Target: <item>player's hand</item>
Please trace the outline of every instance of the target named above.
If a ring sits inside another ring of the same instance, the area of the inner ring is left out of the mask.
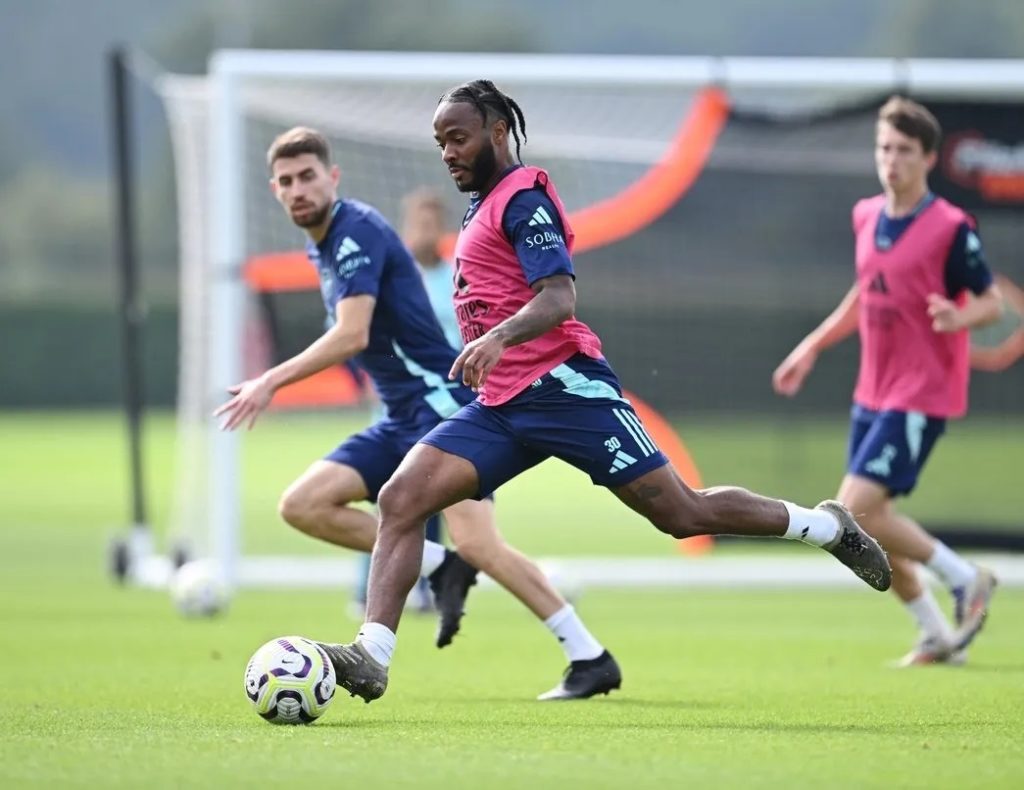
[[[248,380],[240,384],[229,387],[228,391],[233,397],[214,412],[214,417],[227,416],[221,425],[221,430],[231,431],[238,427],[248,420],[248,429],[252,429],[258,416],[271,402],[275,389],[266,377],[262,376],[256,379]]]
[[[956,332],[964,328],[958,306],[950,300],[938,294],[932,293],[927,296],[928,307],[927,311],[932,320],[932,328],[935,332],[942,333]]]
[[[466,345],[456,359],[449,373],[449,380],[454,380],[459,376],[460,370],[463,383],[471,388],[474,392],[478,392],[485,382],[489,374],[499,361],[504,351],[504,345],[498,337],[490,332]]]
[[[797,346],[775,370],[772,377],[773,388],[776,393],[788,397],[793,397],[799,392],[807,376],[813,368],[817,358],[817,352],[803,346]]]

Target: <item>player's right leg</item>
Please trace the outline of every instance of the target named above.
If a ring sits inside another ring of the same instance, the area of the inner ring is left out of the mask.
[[[377,533],[377,520],[371,513],[352,507],[350,503],[376,499],[379,489],[399,464],[408,445],[397,444],[387,429],[377,424],[345,441],[325,459],[317,461],[285,491],[279,503],[279,512],[286,522],[308,535],[345,548],[370,553],[373,549]],[[424,542],[421,575],[429,576],[439,570],[450,553],[440,543]]]
[[[367,552],[372,551],[377,536],[377,519],[370,513],[351,507],[350,502],[376,499],[380,489],[396,469],[404,456],[424,431],[420,426],[382,420],[347,439],[323,460],[317,462],[284,493],[279,510],[286,521],[307,534],[347,548]],[[443,578],[469,570],[475,575],[475,571],[440,543],[423,541],[420,566],[421,575],[434,578]]]
[[[484,497],[508,480],[547,457],[525,448],[487,408],[474,401],[430,431],[405,457],[379,495],[380,526],[371,562],[366,619],[354,643],[339,645],[324,645],[335,667],[339,684],[368,702],[381,696],[387,688],[387,672],[394,649],[404,599],[415,582],[422,552],[424,519],[465,499]]]
[[[278,511],[284,521],[309,536],[346,548],[367,552],[372,551],[377,531],[376,521],[370,513],[351,507],[351,503],[366,500],[368,495],[365,483],[357,470],[347,465],[326,460],[317,460],[287,488],[279,502]]]
[[[417,579],[422,559],[424,523],[427,517],[475,494],[478,486],[476,471],[470,462],[427,445],[417,444],[405,458],[392,478],[381,491],[378,500],[380,523],[371,562],[365,621],[354,642],[346,644],[320,643],[332,660],[339,685],[368,702],[381,697],[387,688],[388,670],[395,647],[397,630],[405,600]]]
[[[520,600],[551,632],[563,649],[570,665],[561,681],[551,690],[539,696],[540,700],[585,699],[621,687],[621,670],[613,657],[586,627],[572,605],[567,602],[535,563],[505,542],[496,525],[493,501],[464,500],[448,508],[445,512],[450,534],[460,556],[485,573]],[[441,637],[447,636],[446,645],[454,634],[453,630],[447,634],[439,634],[438,647],[442,646]]]

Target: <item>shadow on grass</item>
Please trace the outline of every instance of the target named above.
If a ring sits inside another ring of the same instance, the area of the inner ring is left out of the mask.
[[[958,673],[962,672],[967,674],[978,673],[1022,674],[1024,674],[1024,663],[1012,664],[975,664],[969,663],[961,667],[950,667],[950,669]]]
[[[576,728],[589,730],[622,731],[672,731],[676,732],[727,731],[767,734],[849,734],[899,736],[937,735],[964,729],[964,722],[960,720],[925,722],[890,721],[885,723],[763,720],[751,722],[716,716],[710,719],[705,711],[728,707],[712,703],[635,700],[623,699],[598,706],[588,702],[588,707],[599,708],[620,713],[613,720],[567,719],[559,714],[579,706],[566,703],[536,706],[538,711],[552,711],[555,715],[546,720],[546,712],[526,719],[508,715],[489,717],[482,721],[479,716],[463,716],[448,707],[446,714],[367,720],[356,717],[331,717],[328,721],[318,722],[316,727],[355,729],[364,732],[379,731],[383,734],[393,733],[396,728],[421,727],[430,730],[441,728],[450,733],[463,729],[477,732],[483,724],[489,728],[513,728],[526,726],[533,730],[547,727],[554,731]],[[999,722],[984,723],[972,722],[970,729],[975,730],[1002,726]],[[678,710],[678,718],[665,719],[666,709]],[[644,709],[658,711],[656,719],[642,716]],[[482,700],[478,702],[491,705],[504,700]],[[737,719],[743,712],[729,706]],[[691,710],[695,716],[685,716]]]

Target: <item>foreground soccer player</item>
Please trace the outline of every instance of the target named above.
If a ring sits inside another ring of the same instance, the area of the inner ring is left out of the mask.
[[[444,379],[458,355],[444,337],[413,258],[386,220],[373,208],[356,200],[336,198],[340,172],[331,162],[327,140],[317,131],[299,126],[277,137],[267,153],[273,192],[295,224],[307,231],[307,255],[319,271],[323,301],[334,325],[304,351],[253,379],[231,388],[233,397],[216,411],[229,431],[247,422],[250,428],[278,388],[353,358],[371,377],[388,414],[368,429],[346,440],[323,460],[316,462],[284,493],[279,510],[286,521],[303,532],[336,545],[367,552],[375,546],[376,522],[370,514],[349,506],[353,501],[373,500],[409,450],[422,436],[475,397],[468,387]],[[420,536],[416,575],[428,576],[439,608],[438,648],[449,644],[459,628],[465,598],[480,568],[518,598],[548,627],[572,663],[572,670],[541,699],[583,698],[618,688],[622,678],[617,664],[536,565],[503,541],[494,523],[493,501],[448,502],[427,515],[443,510],[458,555]]]
[[[837,496],[892,555],[893,591],[904,603],[921,629],[921,639],[899,663],[904,666],[963,660],[963,651],[983,626],[996,581],[990,572],[963,559],[894,507],[893,500],[912,491],[924,465],[948,420],[966,413],[969,370],[969,329],[998,320],[1002,301],[988,269],[974,222],[964,211],[931,193],[926,180],[936,161],[940,129],[936,118],[920,104],[894,96],[879,111],[874,154],[883,194],[858,202],[853,210],[857,280],[838,307],[788,355],[772,376],[775,390],[784,396],[796,395],[820,353],[857,331],[861,342],[860,371],[854,395],[848,466]],[[956,629],[951,628],[930,591],[919,581],[916,563],[923,563],[942,580],[954,596]]]
[[[384,693],[403,602],[419,572],[424,518],[434,511],[469,498],[480,498],[552,455],[578,467],[662,531],[676,538],[725,533],[798,539],[827,549],[876,590],[888,589],[892,573],[880,545],[860,529],[847,510],[835,501],[808,509],[732,487],[691,490],[680,479],[645,430],[602,355],[600,339],[576,318],[571,229],[555,188],[544,171],[520,164],[520,133],[525,141],[525,119],[519,106],[487,80],[479,80],[453,88],[441,98],[432,123],[442,159],[458,189],[472,196],[456,246],[455,305],[465,346],[452,367],[450,377],[459,377],[480,396],[421,439],[379,494],[380,528],[372,559],[366,621],[353,644],[326,646],[342,686],[369,702]],[[516,141],[516,158],[510,152],[509,136]]]

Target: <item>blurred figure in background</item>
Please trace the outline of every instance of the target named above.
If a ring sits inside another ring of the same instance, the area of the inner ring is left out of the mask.
[[[459,354],[446,340],[429,304],[422,278],[408,249],[381,214],[366,203],[338,196],[341,171],[331,160],[329,143],[321,133],[307,127],[296,127],[276,137],[267,154],[271,190],[289,218],[307,234],[306,254],[319,273],[324,307],[335,319],[328,330],[301,352],[254,378],[228,388],[232,397],[213,413],[223,419],[221,430],[252,427],[279,388],[354,358],[369,375],[387,412],[385,417],[344,441],[325,458],[314,462],[285,492],[278,507],[283,519],[301,532],[336,545],[376,555],[377,521],[351,503],[375,500],[404,457],[423,436],[476,397],[467,385],[446,379]],[[493,500],[483,499],[442,503],[424,514],[417,537],[420,543],[417,577],[427,576],[439,611],[436,647],[446,647],[458,633],[469,588],[476,583],[478,568],[511,593],[543,623],[570,662],[589,662],[599,656],[611,657],[535,563],[505,542],[495,523]],[[577,699],[608,691],[602,677],[588,676],[573,684],[564,679],[538,699]],[[422,526],[428,517],[443,510],[458,554],[424,537]],[[415,581],[402,594],[402,605]],[[372,588],[367,609],[375,604]]]
[[[407,193],[402,202],[402,217],[399,230],[403,241],[412,254],[421,272],[429,301],[449,344],[456,350],[463,348],[452,298],[453,286],[453,270],[451,262],[441,258],[440,245],[446,230],[445,205],[439,193],[426,186]],[[353,613],[362,617],[365,611],[367,584],[371,555],[363,553],[357,557],[358,575],[353,598]],[[427,580],[422,577],[413,592],[417,610],[425,612],[433,608]],[[428,519],[426,525],[426,540],[442,544],[442,517],[437,513]]]
[[[854,396],[848,466],[837,496],[891,555],[894,591],[919,625],[920,639],[899,665],[963,662],[963,651],[983,626],[996,581],[990,571],[971,564],[894,507],[894,498],[910,494],[932,449],[945,430],[947,419],[961,417],[966,413],[969,370],[969,330],[998,320],[1002,301],[985,260],[981,242],[972,217],[928,190],[928,174],[935,165],[941,130],[935,117],[921,104],[895,96],[879,110],[874,159],[884,193],[858,202],[853,209],[857,280],[837,308],[790,353],[773,374],[773,386],[778,394],[791,397],[799,392],[819,353],[858,331],[861,345],[860,371]],[[918,578],[917,563],[925,564],[947,587],[955,600],[955,629],[951,627],[930,591]]]
[[[458,351],[463,345],[459,331],[452,294],[454,290],[452,262],[441,257],[441,243],[447,228],[445,203],[437,191],[425,187],[413,191],[406,195],[402,202],[403,214],[400,231],[403,240],[413,255],[422,273],[429,300],[448,342]]]

